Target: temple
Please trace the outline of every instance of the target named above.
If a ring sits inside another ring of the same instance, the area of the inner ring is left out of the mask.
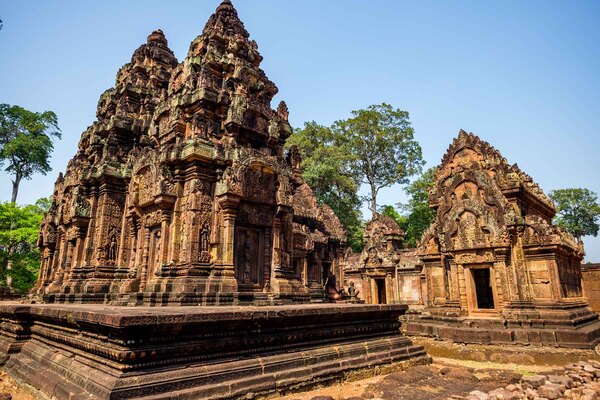
[[[365,248],[361,254],[352,254],[344,260],[345,280],[360,289],[359,298],[370,304],[406,304],[412,309],[403,317],[403,331],[409,335],[430,336],[464,343],[544,345],[566,347],[593,348],[600,340],[600,322],[597,314],[590,309],[589,296],[594,297],[598,289],[598,267],[590,265],[582,269],[583,249],[572,236],[551,223],[556,211],[554,205],[533,180],[516,165],[510,165],[498,151],[478,137],[461,130],[442,159],[429,194],[430,207],[436,212],[434,222],[425,232],[417,249],[405,249],[402,242],[403,232],[396,222],[384,215],[378,215],[368,224],[364,234]],[[591,300],[595,312],[598,308],[597,302]]]
[[[582,247],[569,235],[550,222],[557,211],[552,202],[532,179],[515,165],[510,165],[498,151],[475,135],[462,131],[450,146],[437,171],[434,185],[430,192],[430,205],[436,213],[434,222],[425,233],[417,253],[425,275],[422,300],[425,310],[413,318],[409,316],[403,329],[410,334],[434,336],[469,343],[513,343],[570,347],[594,347],[600,340],[600,322],[583,295],[581,281]]]
[[[277,89],[260,68],[262,58],[229,0],[223,0],[191,46],[183,63],[177,61],[162,31],[154,31],[117,75],[116,85],[100,96],[96,121],[82,134],[77,153],[56,181],[51,208],[43,219],[38,242],[43,254],[39,278],[27,301],[0,303],[0,365],[12,376],[40,390],[43,397],[62,399],[257,399],[307,387],[431,362],[424,349],[402,334],[429,336],[465,343],[520,344],[592,348],[600,342],[600,322],[585,299],[581,283],[582,247],[550,222],[557,210],[533,180],[477,136],[461,131],[442,160],[428,199],[436,217],[416,249],[404,249],[402,229],[390,218],[379,214],[366,226],[364,251],[355,255],[347,248],[345,231],[330,207],[319,203],[301,175],[299,149],[285,145],[292,132],[285,103],[270,108]],[[589,265],[589,292],[599,289],[599,269]]]
[[[405,249],[403,241],[404,233],[398,224],[391,217],[378,213],[366,226],[364,236],[365,247],[361,253],[349,255],[345,260],[344,277],[348,286],[352,285],[359,291],[358,296],[367,303],[374,304],[389,304],[398,303],[407,304],[416,309],[422,302],[422,288],[424,284],[424,276],[421,272],[422,267],[414,249]]]
[[[291,133],[286,104],[282,101],[274,111],[269,104],[278,90],[260,68],[262,58],[231,3],[225,0],[210,18],[202,34],[192,41],[186,59],[179,64],[160,29],[148,36],[147,42],[135,51],[130,62],[119,70],[115,86],[100,96],[96,121],[82,135],[77,153],[55,184],[52,206],[45,217],[39,239],[43,257],[40,277],[33,291],[46,302],[96,302],[116,304],[277,304],[322,299],[324,278],[330,270],[340,271],[338,260],[345,244],[345,231],[329,207],[319,205],[301,176],[297,149],[284,150],[285,140]]]
[[[422,346],[415,345],[400,332],[400,317],[408,310],[406,305],[333,304],[326,301],[324,286],[342,277],[345,231],[330,207],[318,203],[310,187],[302,180],[299,153],[295,147],[284,149],[291,131],[286,104],[281,102],[275,111],[269,106],[278,89],[259,67],[262,59],[229,0],[224,0],[209,20],[202,34],[192,42],[186,59],[178,64],[161,30],[154,31],[117,75],[116,85],[101,96],[96,121],[82,135],[77,153],[55,184],[52,206],[43,220],[39,239],[43,260],[39,277],[28,303],[0,303],[0,362],[9,374],[43,392],[44,396],[60,399],[256,398],[345,378],[355,373],[369,373],[431,362]]]

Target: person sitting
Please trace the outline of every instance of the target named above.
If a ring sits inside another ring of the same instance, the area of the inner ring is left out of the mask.
[[[335,302],[342,301],[344,297],[340,293],[337,287],[337,280],[335,275],[329,270],[327,279],[324,287],[326,299]]]
[[[348,295],[351,299],[355,299],[357,298],[359,293],[360,293],[360,290],[357,290],[353,281],[350,281],[348,291]]]

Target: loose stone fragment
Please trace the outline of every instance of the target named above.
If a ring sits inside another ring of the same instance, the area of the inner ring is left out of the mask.
[[[531,376],[525,376],[521,378],[521,382],[524,386],[532,387],[530,388],[536,389],[544,384],[546,380],[546,377],[541,375],[535,375]]]
[[[548,383],[539,387],[537,391],[539,395],[546,398],[550,400],[555,400],[561,397],[565,390],[563,386],[552,383]]]

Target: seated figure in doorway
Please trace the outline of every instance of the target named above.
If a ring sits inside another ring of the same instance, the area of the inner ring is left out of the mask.
[[[324,287],[326,299],[337,302],[338,301],[342,301],[343,297],[337,287],[337,280],[335,275],[329,270],[327,279]]]
[[[357,297],[360,292],[360,290],[357,290],[353,281],[350,281],[348,291],[348,296],[352,299],[356,299]]]

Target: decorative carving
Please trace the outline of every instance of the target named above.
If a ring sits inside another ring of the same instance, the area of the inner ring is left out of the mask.
[[[278,293],[304,301],[308,299],[308,290],[293,272],[294,264],[316,251],[333,259],[345,242],[345,234],[339,221],[327,206],[320,206],[299,173],[300,161],[296,154],[293,167],[283,156],[285,141],[291,133],[288,108],[282,101],[275,111],[270,104],[278,89],[260,68],[262,58],[231,4],[225,1],[210,18],[201,35],[194,39],[185,61],[178,64],[162,31],[154,30],[117,74],[115,86],[99,96],[96,121],[82,134],[77,153],[56,182],[52,205],[42,224],[39,243],[47,260],[45,276],[39,280],[35,290],[38,294],[57,293],[55,301],[64,301],[66,293],[93,294],[89,301],[109,301],[127,293],[144,292],[159,294],[143,297],[148,302],[167,301],[234,301],[233,292],[249,280],[261,287],[243,287],[244,291],[261,291]],[[236,231],[246,231],[244,250],[236,253]],[[246,272],[236,275],[236,264],[252,265],[252,280]],[[68,280],[61,275],[71,264],[78,269]],[[296,231],[302,232],[302,241],[296,240]]]
[[[521,171],[516,164],[512,165],[494,148],[474,135],[461,131],[448,150],[437,171],[434,185],[430,191],[430,206],[436,210],[435,221],[425,233],[418,250],[421,260],[427,268],[428,294],[427,304],[435,304],[440,293],[446,293],[445,304],[456,304],[462,315],[480,311],[478,301],[498,313],[505,312],[506,303],[498,304],[498,298],[517,302],[531,302],[536,294],[548,297],[546,301],[578,296],[581,292],[578,272],[567,265],[579,265],[582,255],[573,240],[550,222],[555,213],[554,206],[531,177]],[[451,260],[451,267],[444,280],[435,280],[436,270],[448,269],[445,260]],[[467,268],[465,276],[473,282],[470,286],[461,282],[457,268]],[[553,282],[554,294],[541,286]],[[563,263],[557,261],[564,258],[570,261]]]

